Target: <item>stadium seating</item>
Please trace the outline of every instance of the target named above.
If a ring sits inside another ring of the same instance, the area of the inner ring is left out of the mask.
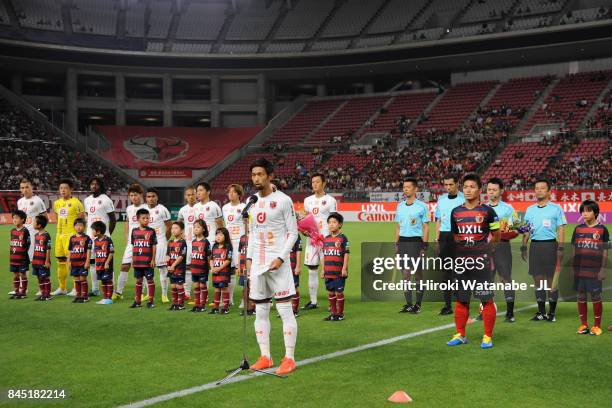
[[[549,145],[545,145],[534,142],[528,143],[516,143],[508,145],[496,158],[484,174],[484,179],[488,179],[492,177],[498,177],[502,179],[509,188],[513,184],[519,188],[525,188],[536,179],[535,178],[543,173],[548,164],[550,159],[559,151],[560,145],[556,143]],[[521,180],[517,186],[516,180]]]
[[[60,6],[55,0],[45,0],[41,1],[33,0],[13,0],[12,3],[18,17],[20,26],[30,28],[50,30],[59,31],[63,31],[64,29]],[[0,15],[1,17],[5,6],[0,7]],[[8,14],[6,14],[6,21],[8,24]]]
[[[470,23],[499,20],[503,18],[510,10],[514,2],[506,0],[487,0],[485,1],[473,1],[468,9],[461,19],[461,23]]]
[[[383,4],[384,0],[368,0],[366,3],[361,0],[345,0],[324,29],[321,34],[322,37],[332,37],[353,36],[359,34],[367,22],[374,14],[379,7]]]
[[[115,35],[117,22],[117,11],[116,3],[112,0],[74,0],[71,10],[72,23],[74,32],[83,33],[105,35]]]
[[[551,91],[549,95],[543,104],[531,118],[523,130],[523,134],[531,131],[532,127],[537,124],[560,124],[569,129],[576,129],[582,122],[592,105],[608,83],[610,79],[610,73],[588,73],[571,74],[564,77]],[[584,106],[579,103],[584,100],[585,102]]]
[[[544,14],[548,14],[560,11],[566,3],[566,0],[521,0],[516,9],[514,15],[517,16],[522,16]]]
[[[303,39],[312,38],[320,26],[330,13],[334,6],[334,2],[327,0],[313,0],[309,1],[300,1],[293,9],[289,10],[279,27],[274,37],[279,40],[296,39]]]
[[[427,92],[425,93],[415,93],[399,95],[394,98],[390,105],[386,108],[386,112],[381,112],[375,120],[374,125],[370,128],[366,129],[367,132],[389,132],[392,134],[398,134],[398,128],[397,121],[402,115],[414,122],[430,103],[434,100],[437,95],[435,92]]]
[[[242,157],[225,170],[212,181],[211,185],[214,192],[224,191],[227,186],[232,183],[241,182],[245,185],[250,184],[250,177],[249,168],[251,163],[256,159],[261,157],[272,160],[274,156],[272,153],[255,153],[253,154],[248,154]]]
[[[148,23],[148,31],[147,36],[150,38],[166,38],[169,30],[172,14],[172,4],[173,3],[161,0],[154,0],[149,3],[150,13]]]
[[[10,18],[3,3],[0,3],[0,25],[10,25]]]
[[[126,27],[125,36],[144,37],[145,31],[145,22],[146,4],[138,2],[128,2],[126,12]]]
[[[575,145],[563,156],[563,160],[554,161],[551,166],[547,169],[547,175],[557,186],[570,187],[578,187],[589,186],[600,187],[609,185],[612,178],[612,158],[611,139],[599,138],[597,139],[584,139]]]
[[[403,31],[408,25],[423,8],[427,1],[425,0],[415,0],[408,2],[404,0],[389,0],[384,8],[367,30],[369,34],[376,34]]]
[[[494,82],[488,81],[482,82],[460,84],[448,90],[444,96],[436,104],[428,116],[428,119],[418,124],[415,130],[418,134],[422,134],[430,129],[434,129],[444,132],[452,131],[458,128],[477,107],[494,86]]]
[[[178,28],[176,35],[176,39],[201,40],[215,40],[217,37],[223,25],[227,8],[227,3],[200,3],[192,2],[187,4],[186,10],[182,13]]]
[[[338,99],[314,101],[309,103],[283,126],[268,140],[268,144],[280,144],[293,145],[302,142],[307,135],[313,130],[335,110],[337,109],[344,100]]]
[[[226,35],[226,39],[231,40],[261,40],[265,39],[276,19],[278,15],[281,4],[281,0],[273,0],[269,2],[265,0],[250,0],[240,7],[230,26]]]

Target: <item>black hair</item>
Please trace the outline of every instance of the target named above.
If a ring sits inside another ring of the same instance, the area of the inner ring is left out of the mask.
[[[27,219],[27,215],[24,211],[20,210],[15,210],[11,212],[12,216],[16,216],[20,218],[24,221]]]
[[[148,188],[146,192],[147,194],[149,193],[153,193],[157,195],[159,198],[159,193],[157,189],[153,188]]]
[[[322,182],[325,183],[326,181],[325,175],[322,173],[318,172],[311,174],[311,180],[315,178],[316,177],[320,177]]]
[[[102,234],[105,234],[106,232],[106,225],[101,221],[96,221],[92,223],[91,228],[94,231],[96,231]]]
[[[106,193],[106,189],[105,184],[102,178],[98,177],[94,177],[90,179],[89,184],[90,186],[92,182],[97,181],[100,187],[99,191],[102,193]]]
[[[82,218],[76,218],[73,223],[73,227],[74,226],[78,224],[81,224],[85,226],[86,224],[85,220]]]
[[[227,228],[223,227],[217,229],[215,235],[220,233],[223,234],[224,238],[224,246],[230,250],[233,250],[233,247],[231,241],[229,232]]]
[[[407,177],[403,179],[402,185],[407,182],[411,182],[416,188],[418,186],[418,182],[417,178],[413,177]]]
[[[253,168],[260,167],[265,169],[267,175],[274,173],[274,167],[272,163],[268,160],[267,159],[262,157],[257,159],[252,162],[249,169],[252,173]]]
[[[337,223],[343,224],[344,219],[342,215],[340,213],[336,212],[333,212],[327,217],[327,221],[328,223],[330,219],[335,219],[339,222]]]
[[[599,206],[597,202],[593,200],[586,200],[581,203],[581,204],[579,208],[579,212],[581,213],[585,210],[587,210],[592,211],[595,215],[595,217],[598,217],[600,212]]]
[[[463,184],[467,181],[473,181],[477,183],[478,188],[482,188],[482,183],[481,179],[479,175],[475,173],[470,173],[463,176],[462,183]]]
[[[138,209],[136,213],[137,219],[140,218],[141,215],[148,215],[150,214],[148,210],[144,208]]]
[[[41,229],[43,229],[47,226],[48,222],[48,218],[40,214],[35,217],[35,225],[37,225],[41,227]]]
[[[178,225],[181,229],[183,231],[185,227],[185,225],[183,221],[177,220],[178,221],[174,221],[172,225]]]
[[[60,180],[58,185],[64,184],[68,185],[70,189],[73,189],[73,181],[71,179],[65,178]]]
[[[208,228],[204,220],[200,219],[196,219],[193,223],[193,225],[197,224],[201,226],[203,229],[203,233],[204,237],[207,237],[209,234]]]
[[[488,184],[495,184],[499,186],[500,190],[503,190],[504,187],[502,178],[494,177],[490,179],[489,179],[487,183]]]
[[[453,173],[448,173],[443,176],[443,180],[445,180],[452,179],[456,184],[459,180],[459,176],[457,174]]]
[[[197,184],[196,188],[201,186],[202,187],[208,192],[212,191],[211,190],[211,186],[208,182],[204,181]]]
[[[547,189],[550,190],[551,188],[551,184],[549,180],[545,178],[541,177],[537,179],[536,180],[534,184],[534,188],[537,183],[544,183],[547,185]]]

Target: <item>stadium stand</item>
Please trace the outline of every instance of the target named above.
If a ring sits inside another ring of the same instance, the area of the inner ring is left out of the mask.
[[[12,3],[18,18],[21,27],[59,31],[63,31],[64,29],[61,12],[61,8],[57,2],[53,0],[45,0],[41,1],[31,0],[13,0]],[[8,14],[4,11],[6,15],[6,22],[9,23]],[[0,16],[3,16],[2,11],[0,11]]]
[[[324,29],[321,34],[322,37],[331,37],[354,36],[360,33],[367,22],[371,19],[374,14],[383,4],[385,0],[369,0],[366,2],[359,0],[345,0]]]
[[[4,100],[0,98],[0,135],[2,135],[2,146],[0,150],[0,189],[7,190],[13,190],[17,188],[20,180],[24,177],[31,179],[37,189],[55,191],[61,178],[68,177],[75,180],[75,190],[88,190],[88,181],[95,176],[102,177],[105,181],[107,188],[114,192],[127,190],[128,181],[115,171],[90,155],[63,144],[59,138],[51,134],[43,125],[30,119],[27,115]]]
[[[610,138],[599,138],[595,139],[584,139],[579,142],[563,155],[561,160],[557,160],[553,161],[551,166],[547,169],[546,174],[557,187],[569,188],[588,187],[600,188],[604,186],[612,184],[612,147]]]
[[[265,39],[276,19],[282,2],[279,0],[272,0],[268,5],[266,0],[253,0],[249,1],[244,1],[232,22],[226,35],[226,39],[231,40],[261,40]]]
[[[312,0],[310,1],[299,1],[293,9],[289,10],[279,27],[274,38],[281,40],[294,39],[305,39],[314,37],[318,29],[330,13],[334,6],[334,2],[327,0]]]
[[[367,31],[370,34],[376,34],[403,31],[408,25],[418,14],[428,2],[425,0],[416,0],[408,2],[403,0],[389,0],[385,7],[369,27]]]
[[[116,3],[112,0],[75,0],[71,9],[71,14],[73,27],[73,31],[83,33],[105,35],[115,35],[117,22],[117,12]]]
[[[461,19],[461,23],[472,23],[497,20],[502,19],[507,16],[508,13],[512,7],[513,3],[512,1],[502,0],[482,0],[480,1],[472,2],[466,12]]]
[[[149,12],[147,37],[152,38],[157,38],[162,39],[167,37],[170,26],[172,11],[172,3],[166,1],[154,0],[149,3]],[[179,32],[181,27],[179,26]]]
[[[225,20],[225,15],[227,8],[227,4],[221,3],[197,3],[193,2],[187,4],[187,9],[182,13],[176,36],[177,39],[200,40],[216,40]]]
[[[138,2],[128,2],[127,5],[126,13],[125,36],[144,37],[145,33],[145,22],[146,4]]]
[[[10,18],[8,14],[4,5],[5,4],[0,3],[0,25],[10,25]]]
[[[433,101],[438,94],[435,92],[425,92],[423,93],[407,94],[395,96],[393,100],[376,118],[373,125],[365,131],[368,132],[388,132],[393,135],[399,134],[399,121],[404,117],[408,121],[408,125],[417,120],[421,114]]]

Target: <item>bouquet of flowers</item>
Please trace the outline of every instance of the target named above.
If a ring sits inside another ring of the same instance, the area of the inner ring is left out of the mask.
[[[507,220],[501,220],[500,222],[501,240],[511,240],[518,236],[519,234],[523,234],[527,233],[531,231],[531,226],[528,222],[523,221],[509,225]]]
[[[313,215],[305,212],[303,209],[301,212],[298,212],[298,231],[309,237],[311,245],[321,247],[323,246],[324,237],[320,232],[316,221]]]

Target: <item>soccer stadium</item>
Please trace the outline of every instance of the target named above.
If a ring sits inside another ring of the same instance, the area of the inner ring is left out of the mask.
[[[612,0],[0,0],[0,261],[7,272],[0,281],[0,407],[373,407],[409,404],[418,407],[606,406],[612,399],[612,291],[609,230],[612,219]]]

